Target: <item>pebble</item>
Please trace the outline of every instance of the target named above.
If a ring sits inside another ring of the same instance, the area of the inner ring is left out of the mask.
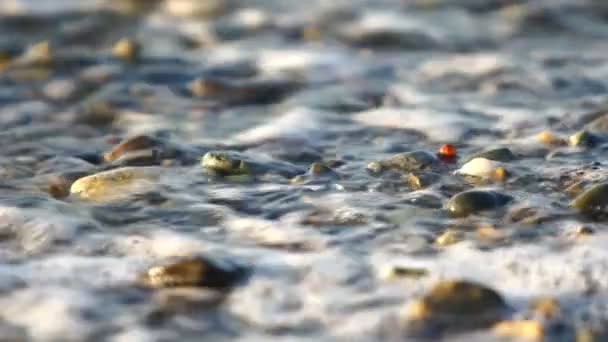
[[[384,267],[381,271],[381,278],[388,280],[393,280],[406,278],[411,279],[418,279],[426,276],[429,274],[429,270],[425,268],[411,267],[395,265]]]
[[[159,177],[159,170],[155,168],[131,167],[120,168],[101,172],[78,179],[71,185],[70,190],[71,194],[81,198],[101,202],[118,200],[126,198],[136,193],[145,192],[151,190]]]
[[[430,172],[425,173],[409,173],[403,176],[404,179],[411,188],[417,190],[423,189],[428,187],[438,182],[441,178],[441,174]]]
[[[184,17],[211,16],[215,16],[223,13],[230,9],[233,5],[234,0],[207,0],[203,1],[191,0],[164,0],[164,10],[171,14],[171,15]]]
[[[479,157],[471,160],[465,164],[459,169],[453,173],[457,175],[462,175],[478,177],[484,179],[488,179],[492,180],[503,181],[506,177],[508,175],[503,163],[481,157]]]
[[[465,280],[443,280],[434,285],[426,295],[410,304],[407,311],[408,320],[424,320],[437,321],[446,324],[462,324],[459,328],[472,328],[486,326],[495,322],[506,312],[507,306],[501,295],[494,290],[481,284]]]
[[[545,130],[536,135],[536,139],[540,142],[546,145],[551,146],[565,146],[567,143],[565,139],[556,135],[549,131]]]
[[[207,257],[198,256],[184,258],[170,263],[152,267],[140,276],[140,280],[144,285],[155,288],[186,287],[201,287],[223,289],[232,287],[240,280],[244,277],[246,273],[244,268],[226,263],[222,263],[213,260]]]
[[[440,246],[446,246],[454,244],[459,242],[463,240],[464,238],[464,233],[460,231],[458,231],[451,229],[447,229],[440,235],[436,238],[435,243]]]
[[[529,306],[530,311],[534,312],[542,317],[549,319],[557,316],[560,314],[561,308],[558,300],[552,297],[542,297],[534,299]]]
[[[505,147],[499,147],[485,150],[475,154],[467,158],[466,157],[466,161],[470,161],[476,158],[481,158],[488,159],[493,161],[502,162],[509,162],[517,159],[517,157],[509,148]]]
[[[455,195],[447,202],[446,207],[450,214],[455,217],[463,217],[489,210],[494,210],[507,204],[514,199],[512,196],[495,191],[489,190],[468,190]]]
[[[424,151],[412,151],[398,154],[392,157],[383,160],[371,162],[368,164],[367,169],[375,173],[387,170],[409,171],[430,169],[438,164],[438,158],[432,153]]]
[[[524,340],[533,341],[540,341],[544,339],[545,331],[544,327],[540,322],[533,320],[510,320],[497,323],[493,328],[494,333],[498,335]]]
[[[597,213],[606,211],[608,204],[608,182],[594,185],[589,188],[579,195],[571,202],[571,206],[583,212],[588,213]]]
[[[586,130],[582,130],[574,134],[569,137],[569,145],[573,146],[585,148],[592,148],[596,146],[601,143],[605,142],[606,139],[596,134]]]
[[[140,55],[141,49],[141,45],[137,42],[129,38],[122,38],[114,44],[111,51],[112,55],[125,61],[132,62],[138,59]]]
[[[161,147],[165,144],[162,141],[156,138],[146,135],[137,135],[123,141],[115,146],[109,151],[104,153],[103,157],[106,162],[112,162],[129,152],[144,150]]]
[[[51,64],[53,61],[53,51],[51,45],[49,41],[41,41],[30,46],[22,55],[19,59],[19,62],[26,64],[35,65],[40,65],[45,66]]]

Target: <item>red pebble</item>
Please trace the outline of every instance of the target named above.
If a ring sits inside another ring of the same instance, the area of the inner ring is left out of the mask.
[[[438,155],[441,160],[448,161],[454,161],[456,157],[456,147],[453,145],[449,144],[445,144],[440,147],[440,148],[438,152]]]

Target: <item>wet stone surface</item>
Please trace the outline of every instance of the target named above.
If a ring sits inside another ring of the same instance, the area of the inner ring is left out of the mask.
[[[402,341],[406,340],[483,341],[527,340],[574,341],[607,340],[608,208],[608,6],[601,0],[409,0],[298,1],[294,0],[13,0],[0,3],[0,248],[0,341],[269,341]]]

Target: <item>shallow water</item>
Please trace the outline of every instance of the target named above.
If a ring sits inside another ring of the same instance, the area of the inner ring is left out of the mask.
[[[574,182],[584,189],[608,179],[606,156],[608,73],[608,7],[601,1],[311,1],[227,1],[222,13],[184,17],[172,0],[128,10],[136,1],[39,1],[11,0],[0,3],[0,52],[11,61],[0,65],[0,286],[0,341],[112,341],[283,340],[356,341],[415,340],[424,337],[409,333],[406,307],[441,279],[466,279],[486,285],[501,294],[512,311],[503,319],[529,318],[528,304],[538,296],[552,296],[562,307],[559,318],[543,322],[547,339],[569,341],[580,331],[590,331],[599,339],[606,336],[608,269],[606,215],[585,215],[570,207]],[[141,290],[137,277],[151,266],[177,257],[202,254],[240,264],[252,270],[247,279],[227,292],[220,303],[207,300],[207,289]],[[434,154],[445,143],[455,144],[458,160],[442,160],[415,174],[432,180],[420,188],[408,182],[404,171],[371,172],[366,165],[401,153],[422,150]],[[504,207],[462,218],[448,216],[447,202],[453,195],[472,188],[497,190],[514,198]],[[146,176],[133,183],[109,185],[102,197],[89,199],[68,190],[78,178],[127,165],[146,170]],[[473,154],[494,146],[508,147],[516,157],[502,162],[507,178],[483,180],[455,173]],[[256,163],[253,177],[221,176],[204,171],[199,158],[212,149],[239,151]],[[123,140],[143,133],[160,141],[160,153],[105,161],[103,155]],[[489,326],[474,330],[438,332],[444,340],[502,341]],[[49,39],[53,62],[39,65],[18,62],[29,45]],[[122,37],[132,37],[142,44],[141,56],[128,62],[111,55],[112,44]],[[230,87],[207,96],[195,96],[187,85],[198,78],[224,81]],[[599,139],[589,146],[568,146],[568,137],[587,127]],[[394,266],[426,269],[423,277],[386,278],[385,273]],[[305,172],[313,161],[331,162],[334,173],[316,178]],[[560,143],[544,144],[536,135],[548,129]],[[455,243],[443,244],[436,240],[447,230],[457,232]],[[290,181],[293,169],[306,174],[298,181]],[[580,234],[581,225],[594,233]]]

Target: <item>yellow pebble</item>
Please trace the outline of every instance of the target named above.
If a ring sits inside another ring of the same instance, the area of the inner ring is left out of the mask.
[[[463,235],[462,232],[455,231],[450,229],[446,229],[441,235],[436,238],[435,243],[440,246],[446,246],[454,244],[461,241],[463,239]]]
[[[540,322],[532,320],[513,320],[511,321],[503,321],[498,323],[494,326],[493,330],[497,335],[506,336],[514,338],[527,340],[534,341],[539,341],[543,339],[544,335],[544,328]]]
[[[566,145],[566,142],[564,138],[555,135],[551,132],[546,130],[537,134],[536,139],[540,142],[546,145],[555,146],[561,146]]]
[[[477,237],[479,240],[486,241],[497,241],[503,239],[506,235],[501,231],[492,226],[486,225],[477,228]]]
[[[150,190],[159,176],[157,169],[140,167],[124,167],[108,171],[98,173],[78,179],[71,186],[70,193],[84,199],[103,202],[117,200],[126,198],[134,193]]]
[[[123,38],[116,42],[112,48],[112,54],[116,57],[120,58],[127,61],[133,61],[140,57],[139,56],[141,48],[139,44],[133,40],[127,38]]]
[[[579,237],[589,236],[594,234],[594,230],[591,228],[587,226],[580,226],[576,228],[575,234],[578,238]]]

